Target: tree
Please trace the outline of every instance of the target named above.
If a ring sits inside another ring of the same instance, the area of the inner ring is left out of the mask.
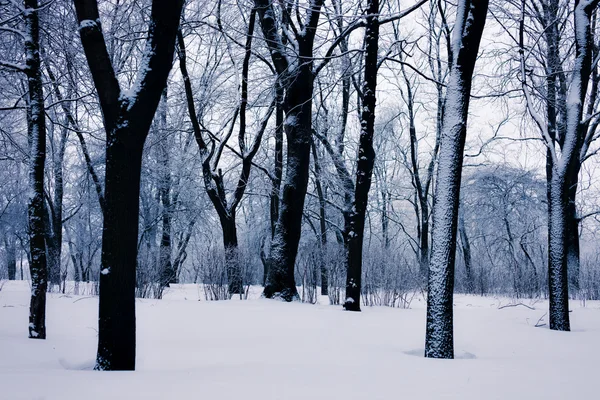
[[[95,370],[135,370],[135,284],[137,249],[140,179],[143,147],[171,67],[183,1],[153,0],[150,21],[142,65],[132,90],[128,92],[123,91],[116,77],[107,48],[101,25],[97,2],[93,0],[75,0],[75,4],[81,39],[101,105],[107,138],[104,201],[104,214],[101,263],[98,344],[98,351]]]
[[[30,196],[28,205],[30,246],[31,257],[30,272],[32,281],[29,324],[29,338],[46,339],[45,315],[46,311],[46,295],[48,274],[46,252],[44,214],[44,176],[46,153],[46,129],[44,99],[40,54],[40,43],[39,10],[37,0],[25,0],[25,8],[24,12],[26,31],[25,49],[26,57],[26,74],[28,83],[29,97],[27,103],[27,111],[29,146],[30,150],[29,173]]]
[[[254,0],[261,25],[263,35],[271,53],[271,58],[277,73],[277,79],[285,91],[283,105],[285,116],[284,128],[287,139],[287,149],[286,172],[280,203],[279,214],[271,249],[267,281],[263,294],[268,298],[279,297],[289,302],[298,297],[294,276],[294,268],[300,239],[304,202],[308,184],[312,119],[312,105],[314,74],[313,67],[313,47],[323,0],[315,0],[311,1],[300,31],[293,27],[291,39],[279,33],[274,3],[268,0]],[[293,26],[290,15],[292,3],[285,2],[280,14],[284,16],[282,24],[289,27]],[[293,45],[298,52],[294,55],[285,47],[289,40],[293,40]]]
[[[428,286],[425,357],[434,358],[454,358],[453,337],[453,296],[458,210],[464,147],[466,138],[467,120],[473,73],[488,9],[488,0],[460,0],[458,5],[450,57],[451,69],[447,87],[440,145],[433,214],[432,245]]]
[[[246,142],[247,128],[248,89],[249,64],[252,53],[252,42],[255,23],[256,9],[253,8],[250,13],[242,67],[241,90],[241,99],[233,114],[230,128],[217,147],[214,133],[212,137],[210,150],[202,135],[202,130],[194,102],[193,91],[186,64],[186,53],[182,31],[178,33],[178,46],[181,73],[183,78],[189,114],[195,138],[199,148],[202,165],[202,171],[205,189],[219,217],[222,232],[230,295],[243,293],[243,280],[238,251],[238,240],[236,218],[236,213],[242,199],[245,194],[254,158],[258,151],[269,120],[275,108],[275,101],[272,101],[249,147]],[[238,154],[243,162],[236,187],[231,198],[227,200],[223,173],[219,164],[222,159],[223,151],[233,132],[235,123],[239,118],[238,142],[240,146]]]
[[[543,101],[545,108],[545,118],[536,110],[528,79],[528,65],[525,50],[527,33],[525,27],[525,20],[528,15],[524,4],[520,4],[519,31],[518,41],[519,45],[521,85],[528,110],[546,145],[546,162],[548,213],[548,269],[550,308],[550,329],[568,331],[570,327],[568,304],[569,274],[579,275],[579,222],[575,206],[579,172],[583,163],[589,156],[588,151],[592,142],[596,137],[596,132],[599,121],[595,111],[599,80],[596,63],[592,66],[592,60],[595,48],[591,26],[593,14],[599,1],[576,1],[574,7],[574,42],[575,52],[569,86],[561,61],[560,9],[558,0],[549,0],[534,9],[533,15],[543,28],[545,32],[538,34],[546,40],[546,53],[541,57],[545,61],[546,91]],[[592,80],[592,90],[587,100],[589,81]]]
[[[364,78],[362,92],[363,97],[360,121],[361,127],[357,159],[355,192],[350,214],[349,229],[346,235],[347,245],[347,268],[346,291],[344,309],[351,311],[360,311],[360,301],[362,270],[362,252],[366,211],[375,157],[375,152],[373,148],[378,60],[379,26],[379,0],[368,0],[367,5],[367,10],[365,36],[365,59]]]

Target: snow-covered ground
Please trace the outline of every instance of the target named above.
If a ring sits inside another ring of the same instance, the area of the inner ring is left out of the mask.
[[[235,399],[254,400],[449,399],[477,400],[486,399],[597,399],[600,367],[600,302],[571,303],[572,333],[556,332],[535,325],[546,312],[548,303],[525,301],[534,310],[521,306],[498,309],[509,300],[468,296],[455,296],[455,360],[423,359],[425,311],[423,301],[413,301],[411,309],[365,308],[362,313],[343,312],[340,307],[325,305],[290,304],[261,299],[215,302],[197,301],[202,294],[194,285],[177,286],[168,292],[165,300],[139,300],[137,304],[138,340],[137,372],[92,372],[96,346],[97,297],[52,295],[48,299],[47,325],[48,339],[44,341],[27,339],[29,285],[25,282],[9,282],[0,292],[0,400],[78,399],[169,399]]]

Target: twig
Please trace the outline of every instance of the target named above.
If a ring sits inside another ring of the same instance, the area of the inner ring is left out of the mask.
[[[499,310],[502,309],[510,307],[515,307],[520,305],[525,307],[531,310],[535,310],[535,308],[522,303],[519,303],[515,304],[510,304],[499,307],[498,308]]]

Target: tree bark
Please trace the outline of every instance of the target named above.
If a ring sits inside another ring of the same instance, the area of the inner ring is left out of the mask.
[[[48,276],[45,237],[44,208],[44,175],[46,152],[46,137],[45,114],[43,86],[40,62],[39,17],[37,0],[25,0],[26,39],[25,43],[26,61],[26,71],[29,92],[28,107],[28,127],[30,155],[29,166],[29,186],[30,194],[28,208],[30,247],[31,259],[30,264],[31,286],[31,295],[29,321],[29,337],[36,339],[46,339],[45,321],[47,281]]]
[[[350,213],[350,228],[346,235],[347,248],[346,261],[347,272],[345,301],[343,306],[346,311],[360,311],[360,299],[362,279],[362,258],[365,218],[375,159],[375,152],[373,146],[375,115],[378,60],[379,26],[379,0],[368,0],[367,5],[367,10],[365,36],[365,60],[362,107],[361,116],[361,126],[356,173],[356,181],[353,204]]]
[[[454,32],[450,75],[448,83],[443,120],[433,213],[432,246],[428,281],[427,318],[425,352],[425,357],[434,358],[454,358],[453,335],[453,300],[457,223],[461,176],[472,78],[480,42],[487,14],[488,0],[459,0]]]

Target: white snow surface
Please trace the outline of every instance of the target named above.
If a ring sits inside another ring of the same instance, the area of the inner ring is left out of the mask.
[[[365,306],[362,313],[345,312],[338,306],[329,306],[324,297],[315,305],[259,299],[260,288],[252,288],[252,299],[215,302],[197,301],[203,294],[195,285],[176,285],[167,291],[165,300],[137,300],[137,372],[92,372],[96,350],[97,297],[49,294],[47,313],[47,341],[27,339],[29,288],[28,282],[8,282],[0,292],[0,400],[39,399],[112,399],[190,399],[194,398],[263,400],[352,399],[456,399],[469,400],[492,399],[561,399],[596,398],[600,345],[600,302],[571,303],[572,332],[556,332],[535,325],[547,310],[547,302],[522,301],[535,310],[520,306],[497,309],[511,300],[488,297],[455,296],[455,360],[424,359],[425,308],[423,300],[415,300],[409,310]]]

